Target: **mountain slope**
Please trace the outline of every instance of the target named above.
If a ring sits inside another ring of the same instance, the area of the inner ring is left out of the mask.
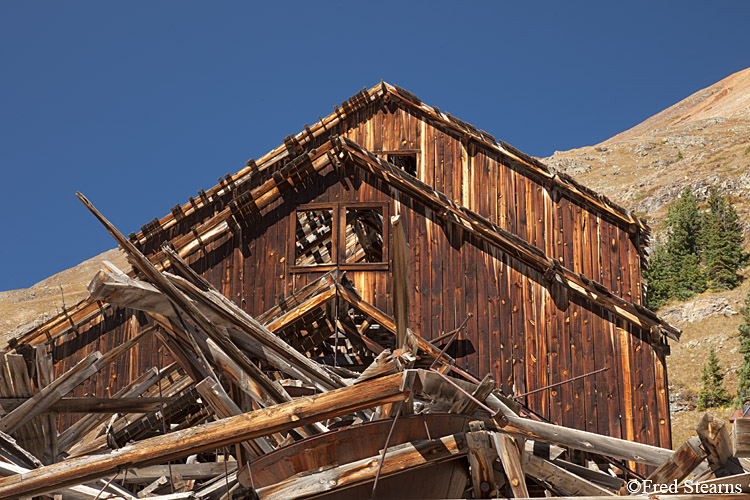
[[[646,217],[655,230],[663,220],[668,203],[677,197],[686,186],[690,186],[702,201],[706,198],[709,185],[717,185],[723,193],[732,196],[746,229],[750,228],[750,119],[750,67],[732,75],[705,89],[701,90],[630,129],[596,145],[555,153],[550,157],[541,160],[554,169],[566,172],[589,187],[608,196],[628,209]]]

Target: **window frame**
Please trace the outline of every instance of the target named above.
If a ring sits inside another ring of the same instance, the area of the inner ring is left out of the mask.
[[[378,157],[388,162],[388,156],[409,156],[414,155],[416,162],[416,172],[414,176],[415,178],[420,179],[421,161],[421,149],[403,149],[401,150],[382,150],[375,153]],[[405,173],[410,174],[404,170]]]
[[[357,271],[369,270],[374,271],[387,271],[390,267],[389,253],[390,241],[390,222],[388,210],[389,202],[320,202],[301,205],[295,208],[291,216],[290,227],[291,240],[288,245],[287,257],[288,267],[288,272],[293,273],[320,272],[327,272],[334,269]],[[345,243],[346,225],[346,213],[348,209],[380,209],[383,217],[383,254],[381,262],[371,262],[349,263],[345,262],[346,254]],[[310,265],[296,265],[296,235],[297,213],[301,211],[320,210],[324,209],[333,211],[332,230],[331,263]]]

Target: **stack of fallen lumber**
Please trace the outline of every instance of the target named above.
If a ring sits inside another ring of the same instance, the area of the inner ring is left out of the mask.
[[[356,289],[333,272],[257,319],[248,315],[197,274],[169,246],[162,249],[170,260],[169,272],[156,267],[81,196],[128,255],[136,273],[124,274],[110,264],[93,279],[89,288],[94,299],[148,314],[151,326],[110,352],[92,354],[55,379],[48,345],[42,344],[24,353],[5,352],[0,365],[0,499],[42,496],[81,499],[204,499],[381,498],[604,497],[629,494],[636,498],[654,498],[666,493],[679,498],[745,498],[750,480],[747,464],[734,456],[727,426],[707,415],[698,428],[698,435],[673,451],[549,424],[498,391],[489,375],[480,380],[458,369],[446,353],[449,334],[442,349],[413,333],[404,322],[409,300],[405,291],[406,262],[395,235],[393,280],[404,289],[394,295],[395,320],[359,300]],[[294,330],[306,316],[334,295],[369,317],[361,322],[349,310],[334,319],[334,335],[371,362],[360,372],[313,359]],[[109,398],[66,397],[78,386],[133,347],[147,334],[156,334],[176,362],[160,369],[151,368]],[[86,415],[60,432],[54,414],[84,411]],[[634,473],[636,463],[651,465],[654,470],[647,478]],[[380,337],[363,335],[370,322],[381,325]]]

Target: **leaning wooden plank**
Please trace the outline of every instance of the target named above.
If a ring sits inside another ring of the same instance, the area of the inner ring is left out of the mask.
[[[701,447],[701,442],[699,438],[694,436],[684,442],[682,446],[676,450],[672,456],[653,472],[647,478],[656,484],[668,484],[674,481],[680,482],[690,474],[703,460],[706,456],[706,452]]]
[[[707,460],[709,465],[717,477],[722,477],[745,472],[737,459],[733,457],[733,451],[728,429],[723,421],[717,418],[710,413],[706,413],[697,426],[696,431],[707,454]]]
[[[520,459],[519,452],[514,439],[507,435],[496,433],[491,433],[497,452],[501,459],[505,472],[514,495],[516,498],[529,497],[526,485],[525,476]]]
[[[12,437],[0,431],[0,454],[4,459],[13,464],[22,467],[34,468],[41,467],[43,464],[39,459],[17,444],[16,440]]]
[[[590,495],[607,496],[616,496],[616,494],[609,490],[597,485],[562,468],[548,461],[530,454],[524,454],[522,460],[523,467],[526,474],[533,478],[543,480],[559,491],[576,496]]]
[[[472,394],[472,398],[466,397],[463,399],[455,402],[449,411],[450,413],[454,413],[472,415],[479,407],[476,401],[483,402],[495,388],[495,382],[490,374],[486,374],[480,383]]]
[[[0,499],[39,495],[63,487],[83,483],[113,474],[125,467],[136,467],[166,462],[205,450],[213,449],[277,432],[285,431],[319,421],[344,415],[390,402],[402,401],[408,394],[415,376],[408,371],[403,374],[397,374],[364,382],[355,386],[340,389],[194,427],[143,440],[105,454],[79,457],[14,476],[0,479]]]
[[[98,351],[89,355],[34,396],[0,419],[0,432],[12,433],[36,416],[42,413],[57,401],[74,389],[81,383],[99,370],[98,361],[104,357]]]
[[[380,455],[377,455],[315,473],[301,473],[275,484],[257,490],[258,496],[264,500],[289,500],[316,495],[336,489],[341,489],[374,480],[381,462]],[[458,458],[466,455],[468,451],[464,434],[455,434],[432,440],[416,441],[388,448],[382,463],[381,477],[397,474],[411,469]]]
[[[204,401],[214,410],[216,417],[220,419],[242,414],[241,410],[231,398],[230,399],[222,387],[213,378],[206,378],[195,386]],[[267,453],[271,452],[275,449],[262,438],[255,439],[241,443],[250,456],[255,458]]]

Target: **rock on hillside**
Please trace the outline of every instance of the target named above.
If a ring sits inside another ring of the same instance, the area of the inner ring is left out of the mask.
[[[541,160],[554,169],[568,173],[583,184],[609,197],[626,208],[646,217],[652,227],[656,230],[666,214],[666,207],[686,186],[690,186],[701,200],[705,199],[710,185],[717,185],[723,193],[731,196],[747,232],[750,227],[750,68],[732,75],[709,87],[699,91],[636,126],[597,145],[556,153]]]
[[[88,284],[100,268],[103,261],[109,261],[122,270],[127,272],[130,268],[124,253],[117,249],[112,249],[87,260],[72,268],[65,270],[37,283],[30,288],[6,291],[0,292],[0,346],[4,346],[11,335],[22,332],[59,313],[62,309],[64,295],[65,306],[70,307],[89,295],[86,289]]]

